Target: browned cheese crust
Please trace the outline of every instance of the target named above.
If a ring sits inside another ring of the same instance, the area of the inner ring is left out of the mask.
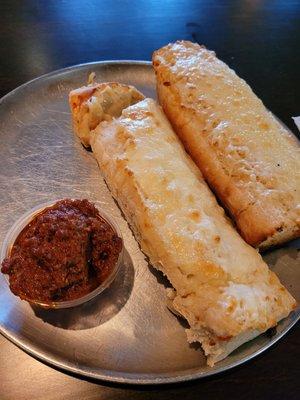
[[[166,114],[185,147],[200,169],[210,186],[231,215],[244,239],[251,245],[263,248],[278,244],[300,236],[300,168],[299,143],[295,137],[283,128],[252,91],[250,87],[225,64],[216,57],[215,53],[191,42],[181,41],[166,46],[153,53],[153,63],[157,78],[157,88],[159,100]]]

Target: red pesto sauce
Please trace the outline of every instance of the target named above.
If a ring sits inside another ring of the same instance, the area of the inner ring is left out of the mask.
[[[3,260],[1,271],[9,276],[10,288],[13,293],[23,299],[28,300],[52,302],[71,300],[79,298],[95,289],[109,276],[117,261],[122,248],[122,240],[117,235],[111,225],[102,218],[95,206],[86,200],[75,200],[65,199],[58,202],[39,213],[21,232],[14,243],[9,256]]]

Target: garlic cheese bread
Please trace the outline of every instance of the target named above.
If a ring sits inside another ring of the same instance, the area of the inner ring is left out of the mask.
[[[241,234],[249,244],[262,248],[278,244],[300,236],[300,151],[299,144],[295,137],[287,131],[265,107],[244,80],[240,78],[224,63],[217,58],[214,52],[207,50],[197,44],[186,41],[181,41],[166,46],[153,53],[153,65],[156,72],[159,101],[177,134],[182,141],[186,149],[200,169],[212,189],[233,217]]]
[[[164,114],[155,101],[151,99],[145,99],[123,110],[120,116],[109,121],[104,121],[99,124],[90,137],[91,147],[110,190],[123,212],[144,252],[149,258],[153,266],[162,271],[168,278],[174,289],[169,295],[173,308],[187,320],[190,326],[187,332],[188,340],[201,342],[210,366],[225,357],[238,346],[272,327],[291,312],[295,306],[295,300],[282,285],[275,274],[271,272],[257,251],[244,242],[225,215],[203,178],[199,170],[187,154]]]

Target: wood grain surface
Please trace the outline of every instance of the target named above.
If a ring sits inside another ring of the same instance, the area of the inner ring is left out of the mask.
[[[300,50],[300,1],[276,0],[271,1],[255,0],[180,0],[101,1],[83,0],[0,0],[0,97],[19,85],[33,78],[56,69],[84,62],[113,59],[136,59],[149,60],[154,49],[177,39],[186,39],[196,41],[216,51],[217,55],[237,71],[252,87],[268,108],[296,133],[296,127],[290,117],[300,115]],[[0,400],[69,399],[214,399],[300,399],[300,328],[299,323],[287,336],[267,352],[243,366],[215,377],[186,384],[161,387],[126,387],[96,383],[68,375],[43,364],[24,353],[4,338],[0,336]]]

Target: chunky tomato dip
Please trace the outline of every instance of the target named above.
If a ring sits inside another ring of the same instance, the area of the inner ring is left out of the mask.
[[[95,289],[108,277],[115,266],[122,248],[122,241],[108,222],[102,218],[95,206],[86,200],[74,200],[66,199],[57,202],[52,206],[45,209],[37,215],[33,219],[20,233],[13,245],[10,254],[3,260],[1,271],[9,276],[10,288],[13,293],[23,299],[37,301],[53,302],[71,300],[81,297]]]

